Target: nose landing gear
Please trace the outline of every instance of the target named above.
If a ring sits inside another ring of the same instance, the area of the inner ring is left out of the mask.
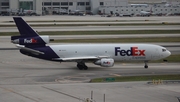
[[[145,65],[144,68],[147,69],[148,67],[148,63],[147,65],[148,61],[144,61]]]

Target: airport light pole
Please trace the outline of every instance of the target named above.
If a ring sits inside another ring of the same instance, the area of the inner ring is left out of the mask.
[[[91,91],[91,100],[93,100],[93,91]]]
[[[104,93],[103,102],[105,102],[105,95]]]

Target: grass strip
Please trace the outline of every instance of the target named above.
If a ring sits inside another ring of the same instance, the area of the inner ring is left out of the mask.
[[[105,30],[101,31],[49,31],[43,32],[45,31],[39,32],[37,32],[41,35],[102,35],[115,34],[119,35],[124,34],[176,34],[180,33],[180,30]],[[6,36],[19,35],[19,33],[17,32],[0,32],[0,36]]]
[[[127,23],[115,24],[111,23],[103,24],[59,24],[53,23],[55,24],[30,24],[30,26],[35,27],[55,27],[59,26],[57,27],[61,26],[59,27],[64,26],[62,27],[67,26],[152,26],[153,25],[155,26],[162,25],[160,26],[165,25],[163,26],[168,25],[180,25],[180,23]],[[0,25],[0,27],[16,27],[16,25]]]
[[[91,80],[90,82],[94,83],[99,82],[121,82],[136,81],[145,81],[160,80],[158,79],[163,80],[180,80],[180,74],[176,74],[178,75],[155,75],[141,76],[124,76],[116,77],[102,78],[96,78]]]
[[[149,42],[180,42],[180,37],[159,37],[155,38],[113,38],[97,39],[70,39],[60,40],[56,40],[53,42],[66,43],[134,43]]]

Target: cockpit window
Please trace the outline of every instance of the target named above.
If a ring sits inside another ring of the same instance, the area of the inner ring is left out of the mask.
[[[167,49],[162,49],[162,52],[165,52],[166,50]]]

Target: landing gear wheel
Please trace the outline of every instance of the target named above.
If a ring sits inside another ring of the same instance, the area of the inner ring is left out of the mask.
[[[143,67],[147,69],[149,67],[146,65]]]
[[[78,63],[77,66],[79,69],[80,70],[84,70],[82,69],[86,70],[89,68],[84,64],[86,63],[82,62],[80,63]]]
[[[145,61],[145,66],[143,67],[147,69],[148,67],[148,63],[147,65],[148,61]]]
[[[89,68],[86,66],[85,65],[84,70],[87,70]]]
[[[83,67],[79,64],[77,64],[77,67],[80,69],[78,70],[83,70]]]

